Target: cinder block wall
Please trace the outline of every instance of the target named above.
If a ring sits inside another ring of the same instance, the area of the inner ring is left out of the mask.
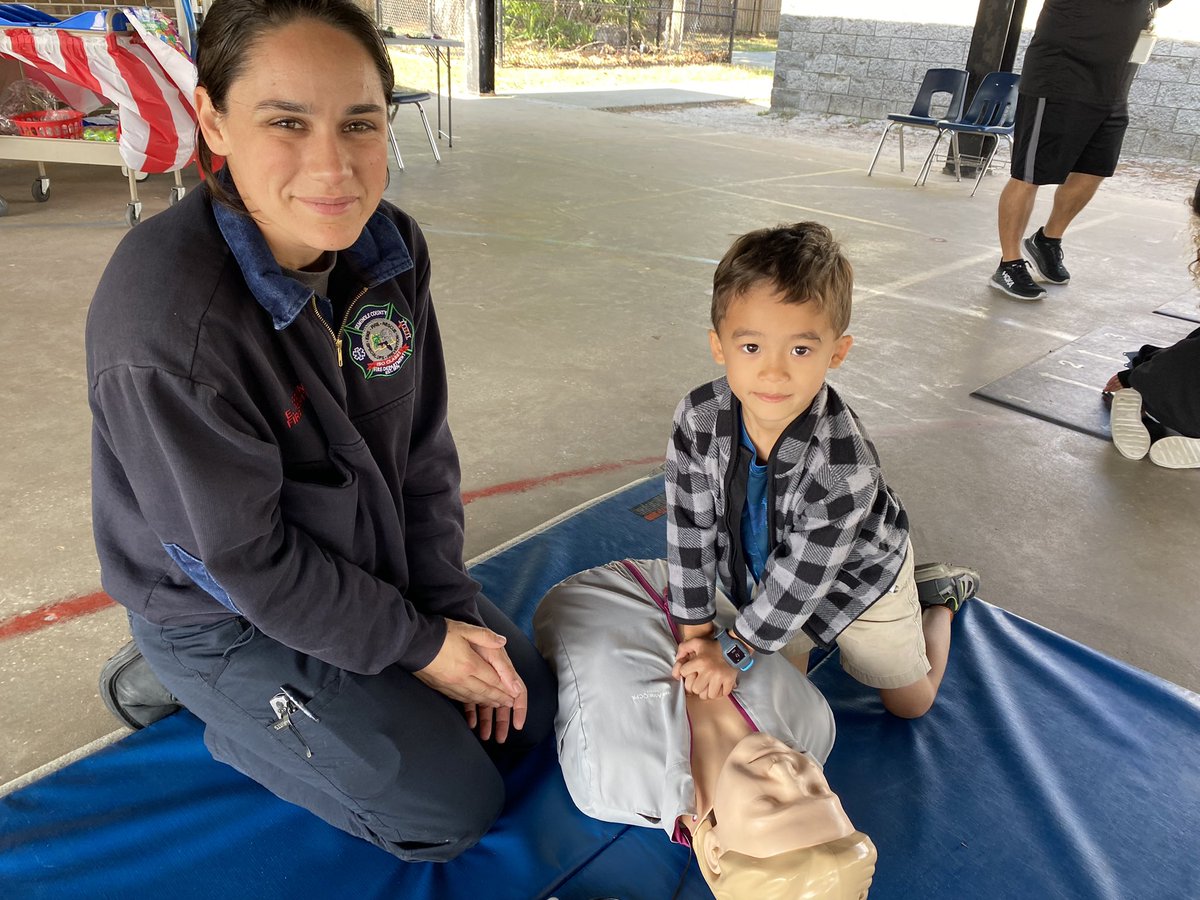
[[[907,112],[926,68],[939,66],[964,68],[972,31],[966,26],[791,15],[788,11],[789,1],[785,0],[781,19],[772,98],[773,111],[804,111],[878,119],[890,112]],[[1130,126],[1124,145],[1124,154],[1188,161],[1200,161],[1200,43],[1160,39],[1149,62],[1140,69],[1130,93]],[[1018,72],[1032,32],[1022,33],[1015,68]]]

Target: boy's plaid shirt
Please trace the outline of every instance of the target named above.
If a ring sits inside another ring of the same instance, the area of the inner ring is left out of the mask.
[[[820,646],[829,646],[843,629],[892,587],[903,563],[908,542],[908,519],[901,503],[884,482],[875,448],[852,411],[830,386],[823,386],[806,414],[791,423],[769,460],[770,488],[774,499],[772,547],[756,597],[748,603],[747,590],[737,590],[731,568],[731,540],[740,542],[742,509],[726,509],[741,420],[739,406],[724,377],[692,391],[677,407],[666,463],[668,526],[669,599],[672,616],[681,624],[703,624],[715,616],[714,592],[718,582],[733,601],[743,600],[734,629],[759,651],[775,652],[803,630]]]

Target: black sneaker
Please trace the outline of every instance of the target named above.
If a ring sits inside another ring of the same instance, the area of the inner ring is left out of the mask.
[[[944,606],[950,609],[952,613],[957,613],[965,601],[975,595],[980,584],[980,577],[978,573],[968,568],[944,563],[931,563],[915,566],[914,575],[917,584],[919,601],[922,609],[937,606]]]
[[[106,706],[122,723],[135,730],[143,728],[179,710],[180,704],[161,683],[151,669],[134,642],[130,641],[102,666],[99,682],[99,693]]]
[[[1024,240],[1023,245],[1033,263],[1045,280],[1057,285],[1067,285],[1070,280],[1070,274],[1063,264],[1063,253],[1060,240],[1056,240],[1045,237],[1043,229],[1039,229],[1034,235]]]
[[[1035,283],[1028,269],[1028,264],[1022,259],[1016,261],[1002,262],[990,280],[991,286],[1016,299],[1033,301],[1046,297],[1046,290]]]

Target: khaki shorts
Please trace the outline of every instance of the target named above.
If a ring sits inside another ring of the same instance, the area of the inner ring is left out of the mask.
[[[841,632],[837,639],[843,669],[859,682],[875,688],[898,688],[914,683],[926,675],[931,668],[927,658],[922,623],[922,617],[914,575],[912,543],[907,546],[905,561],[893,587]],[[807,656],[814,645],[804,632],[779,651],[802,670],[806,670]]]

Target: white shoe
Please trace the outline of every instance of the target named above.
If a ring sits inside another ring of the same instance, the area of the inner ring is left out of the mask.
[[[1127,458],[1136,460],[1144,458],[1151,447],[1150,435],[1142,420],[1142,404],[1140,395],[1136,390],[1127,388],[1115,392],[1112,399],[1110,425],[1113,443],[1118,451]]]
[[[1186,468],[1200,468],[1200,439],[1181,436],[1168,436],[1156,441],[1151,445],[1149,453],[1150,459],[1155,464],[1163,467],[1179,469]]]

